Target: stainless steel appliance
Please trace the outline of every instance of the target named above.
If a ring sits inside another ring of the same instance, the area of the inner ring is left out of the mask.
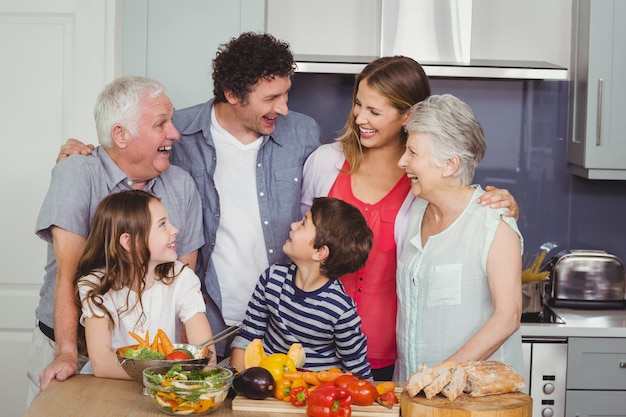
[[[566,250],[555,255],[550,262],[551,272],[551,293],[548,303],[553,306],[583,308],[625,308],[625,277],[623,263],[615,256],[604,251],[596,250]]]
[[[532,417],[565,417],[566,380],[567,364],[567,338],[532,338],[522,337],[522,343],[524,356],[526,387],[525,392],[533,398]]]

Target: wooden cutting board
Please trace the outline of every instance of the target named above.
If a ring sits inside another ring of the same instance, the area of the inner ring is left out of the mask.
[[[263,413],[275,414],[288,413],[306,415],[306,407],[295,407],[290,403],[278,400],[272,397],[261,400],[253,400],[238,394],[232,401],[232,410],[237,411],[251,411]],[[361,417],[382,417],[399,416],[400,410],[400,404],[395,404],[391,410],[377,403],[367,406],[362,406],[352,405],[352,416]]]
[[[429,400],[421,393],[412,398],[405,390],[400,397],[401,417],[525,417],[532,417],[532,398],[528,395],[520,392],[494,395],[482,397],[471,397],[467,395],[462,395],[453,402],[439,395]]]

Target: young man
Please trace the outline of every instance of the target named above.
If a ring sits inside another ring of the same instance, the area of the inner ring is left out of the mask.
[[[258,277],[269,265],[287,260],[281,250],[291,223],[301,218],[300,203],[303,165],[309,154],[320,145],[320,130],[313,118],[294,112],[289,112],[287,103],[295,62],[288,45],[268,34],[243,33],[220,48],[213,63],[214,98],[206,103],[175,112],[173,120],[182,137],[172,148],[172,163],[188,171],[195,180],[202,198],[205,246],[199,251],[196,273],[203,281],[207,297],[207,313],[213,330],[216,334],[229,325],[241,322]],[[225,342],[217,345],[218,356],[230,356]]]
[[[325,370],[333,366],[360,375],[364,378],[372,378],[371,370],[366,358],[366,339],[361,330],[361,321],[357,313],[355,302],[346,293],[338,277],[359,269],[366,261],[372,245],[372,233],[359,209],[341,200],[325,197],[315,199],[311,208],[301,221],[292,223],[289,236],[282,249],[293,263],[272,265],[262,274],[250,299],[242,328],[233,342],[231,365],[240,370],[244,369],[244,350],[253,339],[262,339],[264,349],[268,354],[287,352],[292,343],[302,343],[306,356],[305,368],[312,370]]]

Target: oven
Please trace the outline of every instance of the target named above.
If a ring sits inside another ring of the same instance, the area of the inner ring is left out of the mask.
[[[526,387],[524,391],[532,397],[533,401],[532,417],[565,417],[566,380],[567,364],[567,338],[561,337],[533,337],[523,336],[522,341],[525,369]],[[537,314],[523,315],[522,322],[548,323],[565,323],[562,319],[547,306]]]

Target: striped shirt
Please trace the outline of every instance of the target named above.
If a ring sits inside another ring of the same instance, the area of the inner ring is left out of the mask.
[[[321,288],[312,292],[304,292],[295,285],[294,279],[297,268],[296,264],[275,264],[267,269],[261,276],[248,305],[242,328],[231,347],[244,349],[255,338],[262,339],[264,350],[268,353],[286,353],[293,342],[302,344],[306,357],[305,368],[314,371],[324,370],[333,367],[357,374],[366,379],[372,379],[370,366],[366,358],[367,347],[366,338],[361,330],[361,320],[357,313],[354,301],[348,296],[339,280],[330,280]]]

